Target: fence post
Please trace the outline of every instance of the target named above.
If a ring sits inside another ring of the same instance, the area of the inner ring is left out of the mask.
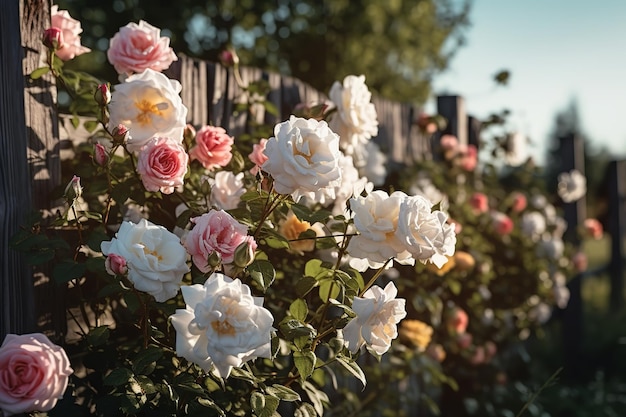
[[[461,145],[468,145],[468,120],[463,97],[455,95],[437,96],[437,113],[445,118],[448,121],[446,127],[442,133],[456,136]]]
[[[4,340],[5,335],[9,333],[22,333],[32,331],[34,326],[33,297],[32,283],[29,271],[20,255],[8,246],[10,237],[17,231],[31,205],[29,174],[28,170],[24,99],[22,63],[23,55],[21,45],[20,18],[20,1],[5,1],[0,18],[0,92],[0,169],[4,180],[0,182],[0,219],[2,223],[0,245],[0,287],[2,291],[0,297],[0,340]]]
[[[581,347],[584,334],[583,327],[583,309],[581,295],[581,286],[582,274],[578,273],[568,281],[570,296],[568,304],[563,313],[564,376],[576,380],[580,375]],[[584,159],[584,144],[582,138],[574,134],[571,134],[560,138],[561,172],[568,172],[574,169],[585,175]],[[579,248],[580,240],[577,231],[578,225],[582,223],[586,217],[586,199],[584,197],[576,201],[563,204],[564,218],[567,223],[567,227],[563,239]]]
[[[624,261],[624,239],[626,236],[626,160],[615,161],[610,162],[609,169],[609,232],[611,236],[611,259],[609,267],[611,284],[610,301],[610,312],[618,312],[622,307],[624,303],[624,272],[625,268]]]

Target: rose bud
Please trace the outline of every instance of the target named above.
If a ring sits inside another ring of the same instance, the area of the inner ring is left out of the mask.
[[[76,199],[82,195],[82,188],[80,182],[80,177],[74,175],[71,181],[67,185],[64,192],[64,196],[68,202],[72,202]]]
[[[64,45],[63,31],[59,28],[55,27],[52,27],[45,30],[42,41],[44,45],[48,48],[52,50],[57,50],[63,47]]]
[[[120,275],[125,275],[128,271],[126,259],[122,256],[112,253],[107,256],[105,263],[105,268],[108,273],[113,276]]]
[[[95,101],[101,106],[105,106],[109,104],[111,100],[111,94],[109,86],[106,82],[98,86],[94,94]]]
[[[233,263],[240,268],[244,268],[250,264],[254,259],[254,250],[252,246],[248,240],[246,240],[238,246],[235,250],[234,255],[234,259]]]
[[[222,51],[219,55],[219,59],[222,65],[226,67],[230,67],[239,64],[239,58],[235,51],[234,50],[229,48]]]
[[[104,167],[107,164],[109,157],[105,147],[101,144],[100,143],[96,143],[95,145],[94,143],[94,159],[97,165]]]
[[[125,143],[128,137],[129,133],[128,134],[128,129],[125,125],[121,124],[117,125],[119,126],[114,127],[112,132],[111,135],[112,135],[114,144],[121,144]]]

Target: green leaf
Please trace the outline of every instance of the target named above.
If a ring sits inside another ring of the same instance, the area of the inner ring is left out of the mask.
[[[253,280],[259,284],[261,288],[265,291],[271,286],[275,279],[276,273],[272,263],[266,260],[259,259],[252,262],[247,268],[247,270]]]
[[[292,319],[287,319],[282,321],[279,326],[280,330],[285,336],[288,340],[292,340],[297,337],[305,336],[311,338],[316,336],[317,332],[315,328],[298,320]]]
[[[293,401],[300,401],[301,399],[299,394],[293,390],[285,386],[277,384],[273,384],[272,386],[267,388],[267,392],[271,395],[280,399],[281,400],[290,402]]]
[[[271,236],[266,236],[264,239],[266,244],[270,247],[276,249],[287,249],[289,248],[289,244],[288,240],[281,236],[273,235]]]
[[[303,297],[315,287],[319,282],[314,278],[309,276],[305,276],[300,279],[296,284],[296,291],[299,297]]]
[[[262,393],[258,392],[254,392],[251,394],[250,403],[252,408],[254,412],[258,415],[262,412],[265,407],[265,397]]]
[[[43,250],[43,251],[32,253],[25,253],[25,262],[31,265],[40,265],[45,263],[53,259],[56,253],[52,250]]]
[[[34,80],[39,78],[46,74],[50,71],[50,68],[46,66],[47,67],[40,67],[36,69],[30,74],[30,78]]]
[[[148,375],[155,369],[156,363],[163,355],[162,349],[155,346],[150,346],[146,349],[141,351],[135,358],[133,362],[132,369],[135,374],[139,374]]]
[[[319,259],[310,259],[305,266],[305,275],[309,277],[315,277],[319,275],[322,271],[322,261]]]
[[[138,295],[133,292],[128,292],[124,293],[123,298],[126,303],[128,310],[133,313],[137,311],[140,306],[140,301]]]
[[[110,331],[108,326],[100,326],[90,330],[89,334],[87,336],[87,340],[90,345],[94,346],[98,346],[102,345],[106,343],[110,335]]]
[[[97,128],[99,124],[98,121],[92,120],[86,120],[83,125],[86,130],[91,133]]]
[[[297,352],[297,351],[293,353],[294,361],[295,365],[298,370],[300,377],[302,381],[306,380],[313,372],[316,362],[316,357],[314,353],[310,351],[302,352]]]
[[[157,389],[155,385],[151,379],[144,375],[138,375],[133,379],[135,379],[141,388],[143,392],[147,395],[155,394],[157,391]]]
[[[461,287],[461,283],[455,280],[447,280],[446,282],[452,293],[456,295],[460,294],[462,286]]]
[[[363,389],[365,389],[367,382],[366,377],[363,371],[356,362],[350,359],[346,358],[342,356],[337,356],[337,362],[341,365],[360,381],[363,385]]]
[[[306,302],[302,299],[297,299],[289,306],[289,311],[294,318],[300,321],[305,322],[308,314],[308,308]]]
[[[86,271],[86,267],[84,263],[78,263],[72,260],[64,260],[59,263],[55,265],[52,271],[52,276],[55,281],[60,284],[69,282],[69,281],[83,277]]]
[[[126,368],[115,368],[106,376],[104,378],[102,382],[104,385],[113,386],[117,387],[126,384],[130,379],[133,376],[132,371]]]
[[[319,295],[323,302],[327,303],[330,298],[339,299],[339,296],[342,292],[342,286],[336,281],[328,279],[320,281],[319,291]]]
[[[304,402],[295,410],[294,417],[317,417],[318,415],[314,407],[310,404],[306,402]]]

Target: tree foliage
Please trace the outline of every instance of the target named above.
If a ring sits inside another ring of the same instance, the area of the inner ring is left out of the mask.
[[[321,90],[349,74],[365,74],[370,89],[393,100],[421,103],[428,98],[432,76],[446,68],[453,54],[463,42],[463,33],[468,26],[469,0],[357,0],[281,0],[277,2],[268,0],[221,0],[215,1],[179,0],[175,3],[150,0],[114,0],[110,2],[90,2],[86,0],[59,0],[59,5],[81,21],[84,29],[83,43],[99,53],[95,60],[77,60],[91,71],[104,67],[109,39],[128,22],[142,19],[162,29],[169,36],[175,51],[210,60],[217,60],[219,52],[229,45],[235,47],[244,64],[268,69],[295,76]]]

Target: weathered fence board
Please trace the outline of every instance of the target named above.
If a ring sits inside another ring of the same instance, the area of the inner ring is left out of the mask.
[[[9,239],[18,229],[24,220],[24,215],[31,206],[30,186],[27,155],[27,132],[25,123],[23,86],[24,80],[21,64],[23,57],[20,38],[20,4],[17,0],[4,3],[0,19],[0,161],[3,173],[0,183],[0,218],[2,234],[0,242],[0,312],[0,341],[8,333],[20,333],[33,330],[34,320],[32,305],[33,292],[29,270],[18,253],[9,248]]]
[[[617,312],[624,306],[624,275],[625,271],[624,254],[624,238],[626,235],[626,160],[611,161],[609,168],[609,231],[611,238],[611,260],[609,265],[609,269],[611,284],[611,290],[609,304],[611,312]]]
[[[232,114],[236,104],[248,100],[247,94],[238,85],[232,68],[226,68],[219,64],[200,60],[181,55],[167,72],[168,76],[180,80],[182,87],[181,95],[184,103],[189,107],[188,122],[195,126],[210,124],[224,127],[232,135],[236,136],[245,132],[248,114]],[[413,124],[415,109],[410,104],[391,101],[374,95],[372,100],[377,110],[379,125],[379,135],[374,141],[386,151],[391,162],[410,165],[430,154],[429,138],[424,136]],[[298,104],[318,104],[327,101],[328,97],[308,84],[295,78],[261,70],[257,68],[240,67],[241,81],[244,85],[262,79],[268,82],[271,90],[267,98],[278,110],[280,116],[275,116],[259,108],[252,116],[260,123],[264,122],[271,125],[287,119]]]

